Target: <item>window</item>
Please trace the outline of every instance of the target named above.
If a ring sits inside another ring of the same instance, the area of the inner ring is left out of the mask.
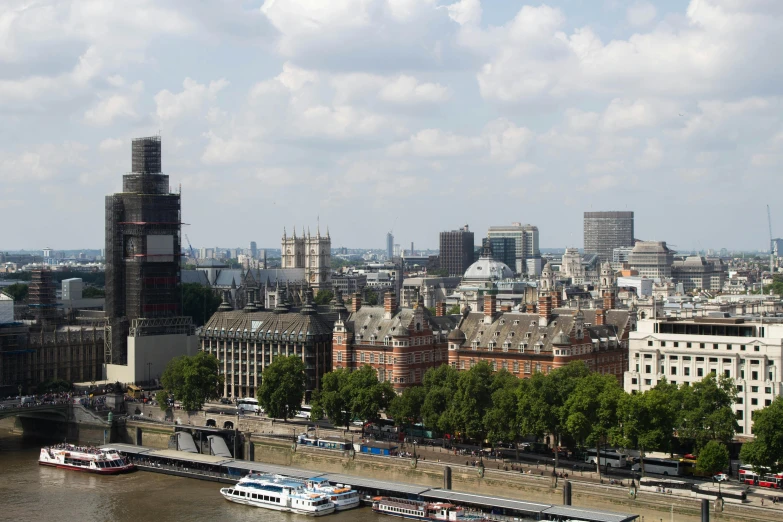
[[[738,404],[743,404],[744,402],[743,398],[741,397],[737,397],[735,401]]]
[[[637,378],[632,378],[632,384],[635,385],[637,384],[638,380]]]
[[[768,394],[772,393],[772,388],[770,387],[765,387],[764,391],[767,395]]]
[[[660,345],[661,347],[665,347],[666,346],[666,342],[665,341],[661,341]]]
[[[731,344],[727,344],[726,346],[727,350],[732,350],[732,346]]]
[[[677,375],[677,367],[675,366],[671,366],[670,369],[670,374],[673,375]]]
[[[531,364],[529,361],[525,361],[527,362],[524,362],[524,372],[529,374],[530,372],[531,374]]]
[[[379,362],[380,364],[384,364],[384,354],[380,353],[382,354],[379,354]]]
[[[644,384],[649,386],[650,384],[651,386],[651,379],[645,379]]]
[[[724,377],[729,378],[731,377],[731,374],[730,369],[724,369]]]
[[[759,352],[760,351],[760,347],[758,346],[754,346],[754,350],[755,352]]]
[[[684,370],[684,375],[686,376],[690,376],[690,367],[685,367]]]
[[[757,386],[751,386],[751,392],[754,393],[758,393],[759,389],[759,387]]]
[[[758,380],[758,371],[752,371],[751,374],[751,380],[755,380],[754,381]]]
[[[770,406],[771,404],[771,400],[769,399],[765,399],[765,406]]]
[[[691,348],[692,347],[692,343],[691,342],[687,342],[686,345],[687,348]]]
[[[752,398],[751,401],[751,405],[758,405],[758,399],[756,398]]]
[[[337,336],[336,340],[337,342],[337,344],[342,344],[342,338],[341,336]]]
[[[675,347],[679,347],[679,342],[674,342],[673,345]]]
[[[737,391],[741,392],[743,391],[743,387],[742,385],[738,385],[737,387],[736,385]]]
[[[514,373],[518,373],[519,371],[519,362],[515,361],[513,364],[513,371]]]
[[[704,373],[704,369],[702,368],[697,368],[697,377],[703,377]]]
[[[651,365],[645,365],[645,373],[649,374],[650,372],[651,374]]]
[[[706,348],[705,347],[705,343],[700,343],[700,346],[698,346],[702,349]]]
[[[698,362],[702,362],[704,361],[704,357],[697,357],[696,360]]]
[[[342,362],[343,358],[343,353],[342,351],[338,351],[337,354],[337,360],[338,362]]]
[[[742,410],[737,410],[736,413],[736,419],[739,420],[743,420],[744,418],[744,411]]]
[[[719,360],[715,357],[710,357],[709,360],[710,363],[717,363],[718,361]]]
[[[653,346],[653,341],[649,340],[648,339],[647,345],[649,346]]]

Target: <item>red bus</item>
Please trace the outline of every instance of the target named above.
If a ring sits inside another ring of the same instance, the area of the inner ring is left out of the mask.
[[[781,489],[783,486],[783,474],[779,473],[780,474],[768,474],[764,475],[758,479],[757,486],[762,487],[776,489]]]

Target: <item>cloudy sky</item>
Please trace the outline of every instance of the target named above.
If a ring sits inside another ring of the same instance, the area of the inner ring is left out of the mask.
[[[682,251],[697,248],[764,248],[768,243],[766,204],[770,202],[775,236],[783,235],[783,58],[783,0],[549,0],[542,4],[513,0],[93,0],[1,0],[0,13],[0,250],[103,247],[104,195],[121,190],[121,175],[130,169],[130,139],[161,133],[165,167],[174,187],[182,184],[184,228],[194,246],[278,246],[283,227],[329,225],[335,246],[383,248],[386,233],[392,226],[398,243],[437,248],[438,232],[468,223],[480,238],[489,225],[521,221],[539,225],[542,247],[582,246],[582,212],[592,210],[635,210],[637,237],[669,241]]]

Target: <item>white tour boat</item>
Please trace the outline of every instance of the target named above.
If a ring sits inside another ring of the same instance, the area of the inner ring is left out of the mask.
[[[350,487],[342,484],[332,485],[327,479],[318,477],[304,480],[276,474],[276,478],[289,481],[301,483],[305,489],[309,492],[322,494],[328,496],[335,505],[335,511],[342,511],[354,508],[360,505],[361,498],[358,492]],[[252,474],[247,477],[252,477],[256,475]]]
[[[220,492],[227,500],[256,507],[311,516],[320,516],[330,514],[335,511],[335,505],[327,495],[307,491],[300,482],[269,475],[253,475],[243,478],[235,487],[221,488]]]
[[[82,447],[64,443],[42,448],[40,452],[39,464],[64,469],[69,469],[107,475],[123,473],[134,470],[135,466],[113,449],[102,449],[90,447]]]

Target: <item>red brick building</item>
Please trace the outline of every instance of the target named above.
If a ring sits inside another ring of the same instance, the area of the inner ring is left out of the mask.
[[[434,316],[425,308],[420,300],[411,308],[398,308],[395,293],[385,293],[383,306],[362,306],[359,294],[353,295],[347,318],[339,318],[334,327],[332,352],[333,356],[332,365],[334,369],[343,368],[356,369],[368,363],[377,371],[379,380],[388,380],[398,393],[407,387],[421,383],[424,374],[429,368],[438,366],[447,362],[447,336],[456,324],[459,316],[445,316],[443,303],[438,303],[438,315]]]

